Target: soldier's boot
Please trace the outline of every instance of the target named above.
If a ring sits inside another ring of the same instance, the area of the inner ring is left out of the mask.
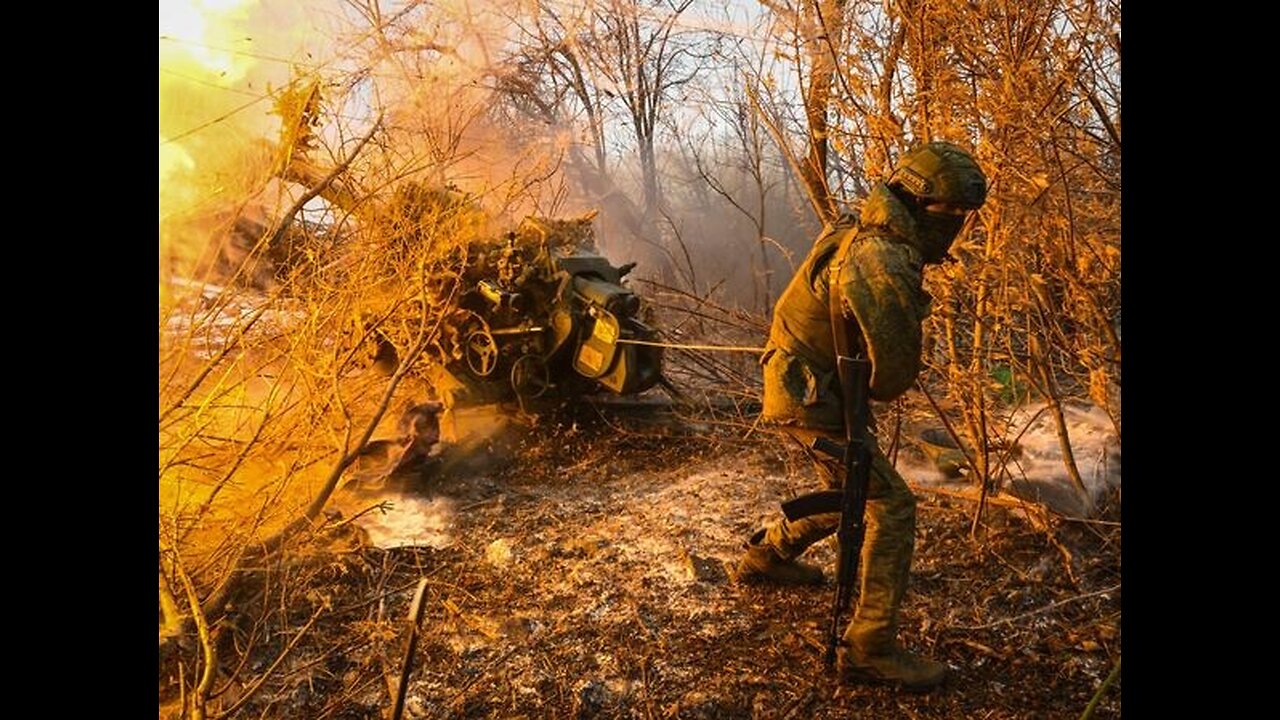
[[[765,531],[756,532],[749,542],[746,551],[737,564],[734,574],[734,581],[743,584],[761,584],[800,585],[821,584],[824,580],[823,573],[820,568],[783,556],[770,544],[763,542]]]
[[[838,667],[842,681],[854,683],[881,683],[895,685],[910,691],[926,691],[941,685],[947,678],[949,670],[946,665],[926,657],[909,652],[893,642],[885,646],[868,650],[841,645],[838,654]]]
[[[923,691],[936,687],[945,681],[949,670],[946,665],[903,649],[897,642],[899,605],[905,595],[914,543],[914,502],[902,501],[882,507],[880,512],[868,516],[867,534],[860,563],[861,583],[857,608],[838,650],[838,668],[841,679],[850,682],[868,682],[894,684],[908,690]]]

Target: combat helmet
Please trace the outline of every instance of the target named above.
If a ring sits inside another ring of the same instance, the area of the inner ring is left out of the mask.
[[[955,145],[944,141],[933,141],[915,148],[904,155],[886,182],[889,187],[899,189],[920,199],[921,204],[942,203],[970,210],[979,208],[986,200],[987,186],[985,175],[969,153]]]

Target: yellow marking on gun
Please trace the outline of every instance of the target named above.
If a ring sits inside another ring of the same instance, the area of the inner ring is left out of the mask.
[[[603,359],[603,354],[599,351],[589,346],[583,345],[579,355],[579,361],[592,372],[598,372],[601,367]]]
[[[609,344],[613,344],[618,336],[618,332],[613,323],[597,320],[594,325],[593,332],[593,336]]]

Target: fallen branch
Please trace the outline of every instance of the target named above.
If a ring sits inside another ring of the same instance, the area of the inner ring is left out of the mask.
[[[1046,506],[1006,495],[988,495],[983,502],[1013,508],[1027,512],[1036,526],[1047,525],[1047,516],[1055,513]],[[910,483],[910,487],[913,491],[929,493],[962,499],[972,502],[980,502],[973,492],[954,490],[942,487]]]

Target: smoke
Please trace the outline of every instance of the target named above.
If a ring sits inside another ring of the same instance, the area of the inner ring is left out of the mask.
[[[1108,415],[1100,407],[1071,404],[1063,404],[1063,422],[1070,449],[1069,460],[1064,452],[1057,422],[1047,402],[1036,402],[1016,409],[1009,419],[1009,431],[1018,441],[1005,467],[995,470],[994,475],[1002,492],[1045,505],[1057,512],[1070,516],[1087,516],[1113,492],[1119,492],[1121,485],[1121,445]],[[904,453],[898,457],[898,467],[912,482],[972,484],[968,476],[960,480],[942,470],[944,464],[964,464],[959,452],[939,459],[928,457],[926,453]],[[1069,462],[1073,464],[1086,492],[1082,496],[1068,468]],[[926,438],[922,433],[913,440],[921,445]]]
[[[332,506],[345,516],[355,518],[355,523],[363,529],[373,545],[386,549],[405,546],[427,546],[442,550],[454,542],[453,530],[457,511],[453,500],[443,496],[423,497],[440,478],[452,475],[479,476],[487,475],[509,463],[519,441],[519,434],[512,426],[509,418],[493,406],[453,408],[441,418],[441,444],[437,446],[429,470],[420,469],[406,477],[388,475],[372,479],[373,487],[366,489],[357,484],[350,485],[335,497]]]
[[[373,103],[384,111],[384,122],[394,153],[413,169],[415,179],[430,185],[452,185],[480,199],[485,208],[513,223],[529,213],[548,214],[562,179],[563,134],[544,124],[511,124],[495,110],[498,83],[516,35],[522,3],[498,3],[450,0],[421,7],[416,15],[402,18],[379,34],[379,47],[367,49],[366,56],[375,59],[371,76]]]
[[[312,129],[327,149],[314,152],[319,165],[335,165],[344,145],[365,131],[371,118],[382,115],[386,144],[378,161],[369,160],[362,171],[374,173],[368,185],[386,189],[384,178],[406,178],[429,185],[451,184],[482,198],[489,210],[519,216],[547,204],[542,187],[556,185],[559,154],[554,143],[492,123],[493,73],[509,43],[515,6],[457,1],[406,6],[395,12],[333,0],[287,2],[275,0],[165,0],[160,13],[159,211],[161,276],[187,273],[247,207],[259,217],[273,217],[293,199],[280,196],[296,189],[270,181],[283,153],[297,150],[281,146],[281,117],[276,113],[282,90],[300,80],[317,83],[325,104],[323,125]]]
[[[336,505],[343,511],[354,516],[359,513],[356,522],[367,533],[369,542],[374,546],[386,549],[401,547],[430,547],[443,550],[454,543],[453,531],[455,511],[453,500],[442,497],[426,499],[405,493],[386,493],[360,498],[363,508],[348,498],[342,498]]]
[[[1095,406],[1063,405],[1063,421],[1071,449],[1071,459],[1087,492],[1087,499],[1079,497],[1067,468],[1057,424],[1051,413],[1045,412],[1043,404],[1021,409],[1013,416],[1013,427],[1026,428],[1019,442],[1021,450],[1010,484],[1011,491],[1028,499],[1044,502],[1067,514],[1085,515],[1111,491],[1121,488],[1121,447],[1110,419],[1103,409]]]

